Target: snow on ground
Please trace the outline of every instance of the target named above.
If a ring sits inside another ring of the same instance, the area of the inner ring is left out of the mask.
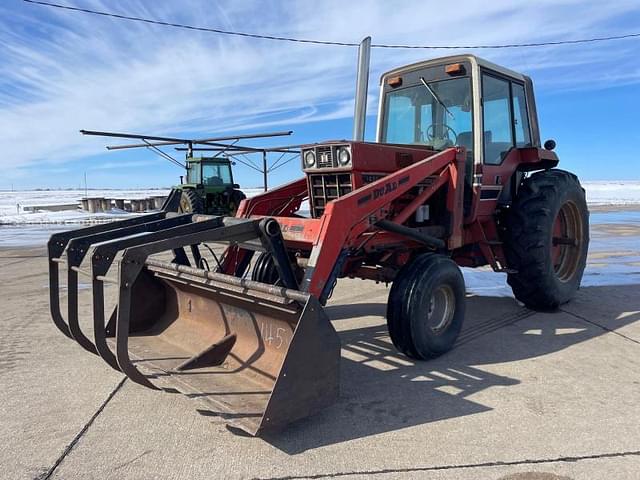
[[[45,224],[41,225],[0,225],[0,248],[32,247],[46,245],[49,238],[52,234],[82,227],[84,225],[78,224],[73,225],[63,224]]]
[[[68,224],[86,224],[101,223],[126,218],[130,216],[139,214],[116,209],[112,209],[108,212],[96,213],[89,213],[79,209],[77,210],[68,210],[55,212],[41,211],[33,213],[29,212],[11,215],[0,215],[0,227],[7,225],[19,226],[22,225],[45,225]]]
[[[640,181],[586,181],[581,183],[586,190],[587,202],[592,205],[640,205]]]
[[[588,262],[581,281],[581,287],[616,285],[640,285],[640,251],[637,251],[637,255],[621,256],[614,256],[595,262]],[[507,274],[493,272],[490,267],[474,268],[462,268],[467,292],[472,295],[488,297],[514,297],[511,287],[507,284]],[[636,241],[640,240],[636,237]]]

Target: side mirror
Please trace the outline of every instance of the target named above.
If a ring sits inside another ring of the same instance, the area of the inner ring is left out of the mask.
[[[183,175],[180,175],[180,183],[182,186],[184,177]]]
[[[233,186],[234,189],[239,189],[240,187],[240,185],[236,183],[234,183]]]
[[[552,139],[548,139],[550,140],[546,140],[544,144],[544,149],[551,151],[555,149],[556,147],[556,142]]]

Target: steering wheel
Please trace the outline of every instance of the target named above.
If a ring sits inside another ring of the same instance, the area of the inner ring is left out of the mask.
[[[446,124],[442,123],[440,124],[430,124],[425,133],[426,136],[429,141],[432,141],[439,137],[435,137],[435,127],[440,126],[444,127],[447,139],[452,140],[456,145],[458,136],[451,126]],[[449,131],[453,136],[455,138],[451,139],[449,136]]]

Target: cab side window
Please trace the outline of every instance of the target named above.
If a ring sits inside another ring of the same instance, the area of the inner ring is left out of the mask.
[[[483,73],[482,81],[483,122],[484,128],[483,136],[484,150],[484,163],[495,165],[500,164],[506,154],[514,145],[512,125],[510,86],[509,82]]]
[[[516,83],[512,83],[513,105],[515,138],[517,147],[524,147],[531,146],[530,128],[527,110],[524,86]]]

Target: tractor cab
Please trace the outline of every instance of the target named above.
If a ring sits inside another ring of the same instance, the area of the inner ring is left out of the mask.
[[[378,118],[377,141],[383,143],[426,146],[438,151],[454,146],[465,147],[464,208],[466,216],[473,210],[474,187],[483,200],[502,198],[503,203],[510,200],[522,177],[520,170],[511,177],[507,158],[518,149],[537,148],[541,146],[532,82],[529,77],[471,55],[459,55],[421,62],[395,69],[382,75]],[[510,176],[513,181],[504,183]]]
[[[512,148],[539,147],[540,143],[532,81],[526,76],[471,55],[460,55],[417,63],[387,72],[381,77],[381,99],[378,120],[377,141],[383,143],[423,145],[440,151],[456,145],[466,148],[468,164],[500,165]]]
[[[234,184],[231,166],[231,162],[227,159],[202,157],[188,157],[186,165],[187,171],[186,184],[195,187],[201,186],[206,187],[233,187]]]
[[[234,215],[240,203],[245,196],[239,189],[239,185],[234,183],[230,159],[225,158],[209,157],[196,157],[188,156],[186,160],[187,180],[174,188],[182,191],[180,206],[181,212],[205,213],[215,215]]]

